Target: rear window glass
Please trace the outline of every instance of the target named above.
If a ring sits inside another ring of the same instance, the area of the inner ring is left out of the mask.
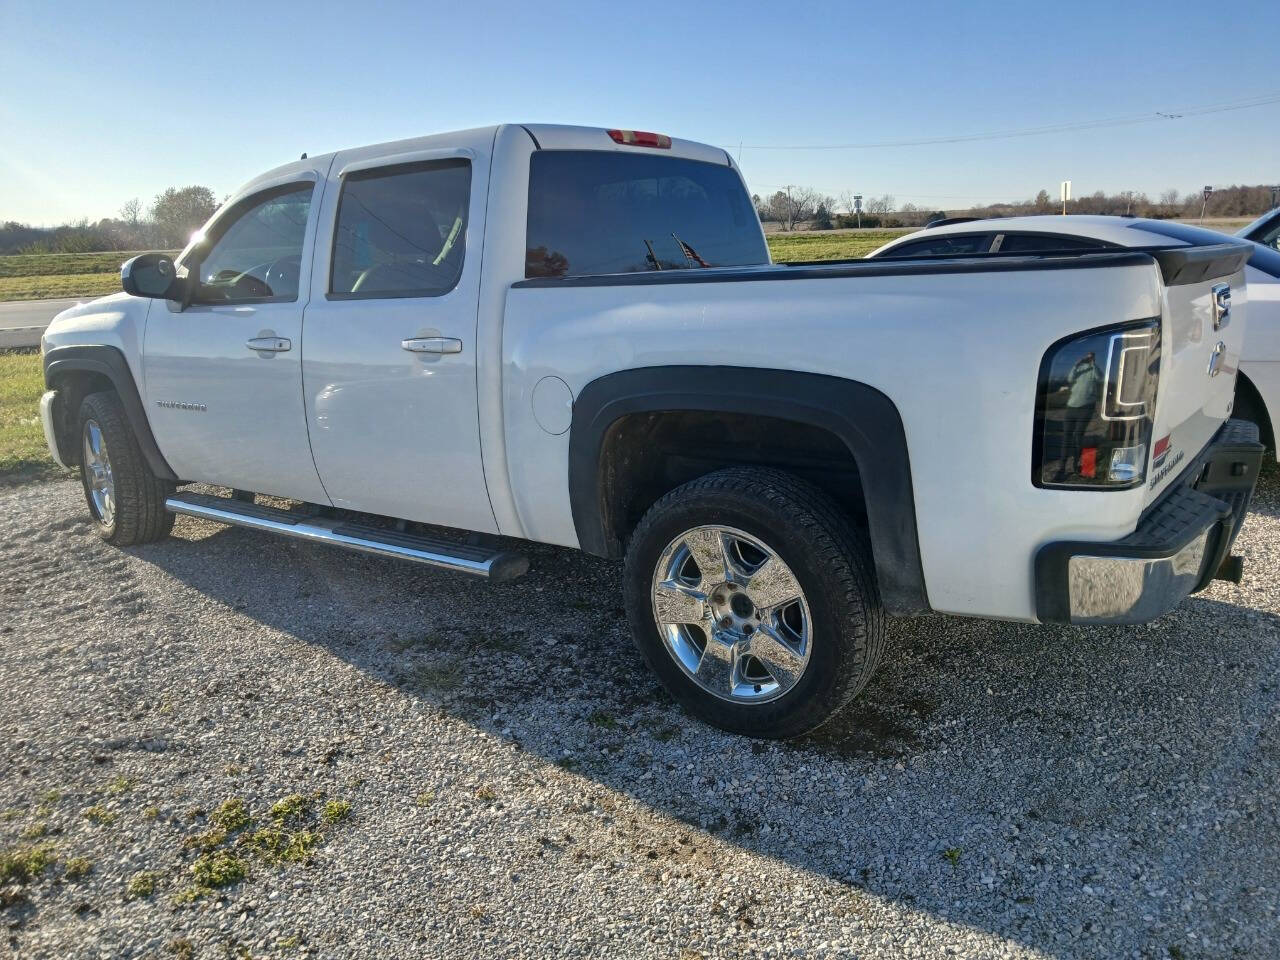
[[[542,150],[531,156],[525,277],[558,277],[678,269],[766,264],[769,260],[759,223],[739,176],[732,167],[648,153]]]

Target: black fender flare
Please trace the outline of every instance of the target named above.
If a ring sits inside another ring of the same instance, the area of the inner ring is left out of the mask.
[[[849,450],[861,475],[875,568],[883,602],[889,613],[905,615],[929,612],[919,547],[910,462],[902,420],[895,405],[885,394],[868,385],[843,378],[804,372],[722,366],[677,365],[633,369],[605,375],[585,385],[574,402],[569,447],[569,484],[572,515],[580,547],[591,554],[617,557],[623,546],[607,525],[601,469],[602,448],[611,425],[630,414],[670,411],[702,411],[767,416],[811,425],[837,436]]]
[[[57,389],[58,383],[64,376],[77,372],[90,372],[104,376],[111,382],[120,399],[143,456],[153,474],[159,478],[174,481],[178,479],[162,455],[155,441],[134,377],[122,352],[116,347],[105,345],[75,345],[53,348],[46,352],[43,358],[44,377],[47,389]],[[68,411],[68,416],[74,416],[76,411]]]

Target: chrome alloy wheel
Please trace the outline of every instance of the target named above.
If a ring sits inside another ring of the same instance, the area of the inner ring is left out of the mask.
[[[94,419],[85,420],[83,439],[83,469],[88,490],[100,523],[109,528],[113,522],[116,502],[113,473],[101,427]]]
[[[652,583],[652,612],[667,651],[690,678],[710,694],[735,702],[759,703],[781,697],[796,685],[809,663],[811,648],[811,615],[802,590],[792,571],[770,547],[751,535],[730,527],[702,526],[684,532],[669,543],[659,557]]]

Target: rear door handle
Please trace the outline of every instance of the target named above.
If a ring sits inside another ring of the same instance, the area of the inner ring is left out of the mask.
[[[415,353],[438,354],[459,354],[462,350],[462,343],[460,339],[441,337],[422,337],[402,340],[401,345],[404,350]]]
[[[288,338],[276,337],[257,337],[246,340],[246,347],[251,350],[262,352],[282,352],[291,350],[291,342]]]

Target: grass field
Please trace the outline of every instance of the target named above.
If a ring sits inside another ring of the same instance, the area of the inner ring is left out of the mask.
[[[826,231],[768,234],[767,241],[771,255],[775,262],[788,262],[812,260],[832,260],[860,258],[893,239],[911,231],[902,229],[843,231]]]
[[[0,301],[8,301],[79,297],[93,298],[119,292],[121,288],[118,273],[105,274],[40,275],[27,277],[0,277]]]
[[[42,476],[53,476],[61,472],[49,456],[39,418],[38,403],[44,387],[39,353],[34,351],[20,352],[0,352],[0,484],[22,481]]]
[[[118,292],[120,288],[119,271],[123,262],[136,253],[128,251],[68,254],[27,254],[0,256],[0,301],[74,297],[92,298]]]

